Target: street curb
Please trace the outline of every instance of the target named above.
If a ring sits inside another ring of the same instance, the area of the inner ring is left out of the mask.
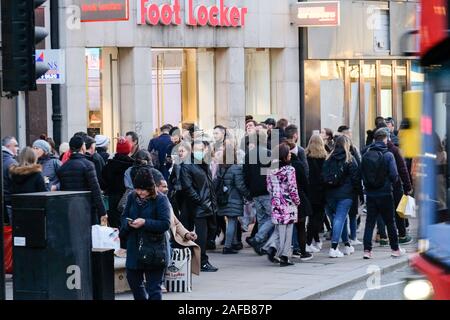
[[[338,290],[364,280],[374,275],[371,273],[366,273],[362,274],[359,270],[354,273],[358,273],[358,275],[351,275],[340,278],[333,283],[324,285],[321,289],[315,289],[316,292],[311,293],[312,290],[307,290],[303,289],[284,294],[274,299],[277,300],[315,300],[320,299],[321,296],[332,293]],[[395,263],[389,264],[384,267],[381,267],[380,269],[382,275],[393,271],[401,268],[407,265],[409,261],[408,257],[407,257]]]

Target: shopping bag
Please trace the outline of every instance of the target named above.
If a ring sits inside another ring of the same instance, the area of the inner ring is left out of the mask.
[[[174,248],[172,252],[170,261],[165,273],[165,282],[166,288],[168,292],[192,292],[192,279],[191,264],[192,254],[189,248],[180,249]]]
[[[119,250],[120,248],[119,230],[118,229],[105,226],[97,225],[92,225],[92,248],[101,249],[110,249]]]
[[[413,197],[409,196],[406,198],[408,198],[404,213],[406,217],[410,217],[415,218],[416,216],[416,205],[415,200]]]
[[[401,200],[396,210],[400,218],[406,218],[405,213],[406,208],[408,201],[408,196],[404,195],[403,195]]]
[[[5,273],[8,274],[12,274],[13,270],[13,259],[12,232],[12,227],[10,226],[5,226],[4,229],[4,261]]]

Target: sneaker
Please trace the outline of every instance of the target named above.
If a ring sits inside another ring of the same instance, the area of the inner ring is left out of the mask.
[[[362,245],[363,243],[357,239],[353,240],[350,240],[350,242],[351,246]]]
[[[224,247],[222,251],[222,254],[237,254],[238,252],[238,251],[231,248]]]
[[[306,245],[306,252],[311,253],[317,253],[321,251],[319,249],[312,245]]]
[[[313,254],[307,252],[300,255],[300,260],[303,261],[307,261],[313,259],[314,255],[313,257]]]
[[[364,252],[363,259],[371,259],[373,258],[372,251],[365,250]]]
[[[322,249],[323,245],[322,241],[318,241],[320,242],[315,242],[314,246],[320,251]]]
[[[393,251],[391,253],[391,257],[398,257],[402,256],[406,254],[406,250],[402,248],[399,247],[399,250]]]
[[[406,237],[399,237],[399,244],[409,244],[413,242],[412,237],[408,235],[404,236]]]
[[[257,242],[253,237],[252,239],[248,241],[248,242],[255,252],[256,254],[260,255],[260,256],[264,254],[262,250],[262,245]]]
[[[338,248],[336,249],[330,248],[329,253],[329,257],[332,258],[340,258],[344,257],[344,255]]]
[[[217,272],[219,268],[215,267],[208,262],[206,263],[205,264],[201,266],[201,271],[204,272]]]
[[[292,256],[298,258],[299,258],[301,257],[301,253],[299,249],[294,249],[296,250],[293,250]]]
[[[342,252],[345,255],[350,255],[354,253],[355,251],[354,247],[352,246],[344,246],[344,248]]]
[[[389,240],[387,239],[380,239],[379,244],[380,242],[380,246],[388,246],[389,244]]]
[[[295,263],[291,261],[288,257],[284,256],[281,256],[280,259],[280,267],[283,267],[295,265]]]

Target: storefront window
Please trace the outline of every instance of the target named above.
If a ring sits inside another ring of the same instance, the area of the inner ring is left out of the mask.
[[[397,103],[397,119],[395,119],[397,122],[397,127],[400,123],[402,118],[403,112],[403,93],[408,90],[407,89],[407,66],[406,61],[402,60],[398,60],[396,64],[397,89],[396,95]]]
[[[345,61],[321,61],[320,73],[321,73],[320,88],[321,128],[329,128],[336,132],[338,127],[344,124],[344,83]]]
[[[266,49],[245,49],[245,77],[246,99],[246,114],[263,117],[264,116],[269,116],[272,114],[271,101],[271,79],[270,50]]]
[[[381,114],[380,115],[385,118],[388,117],[392,117],[392,63],[389,59],[389,61],[381,61],[380,68],[381,89],[380,87]]]
[[[365,113],[365,126],[366,130],[373,129],[374,125],[374,121],[377,115],[377,109],[376,104],[377,100],[376,79],[376,61],[365,61],[363,68],[364,81]]]
[[[360,99],[359,90],[360,72],[359,61],[350,61],[349,64],[350,91],[350,125],[352,132],[352,139],[355,146],[359,148],[360,146],[360,137],[359,133],[360,127],[360,122],[359,99]]]
[[[87,97],[88,123],[88,130],[90,135],[100,134],[102,121],[101,106],[101,97],[102,93],[101,86],[101,71],[100,66],[101,48],[87,48],[86,53]]]

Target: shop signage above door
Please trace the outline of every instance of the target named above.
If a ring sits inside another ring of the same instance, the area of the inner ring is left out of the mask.
[[[217,4],[212,6],[200,5],[194,7],[193,0],[185,0],[184,14],[184,24],[192,26],[230,27],[235,28],[245,26],[245,20],[248,9],[245,7],[240,8],[235,6],[229,7],[225,6],[224,0],[217,0]],[[181,0],[173,0],[169,3],[159,5],[152,2],[152,0],[137,0],[137,24],[160,25],[181,25],[183,21],[181,14]]]
[[[313,1],[311,2],[302,2],[296,3],[291,6],[291,22],[299,27],[315,27],[338,26],[340,25],[340,1]]]
[[[81,18],[81,22],[87,22],[110,21],[120,21],[129,20],[129,0],[80,0]]]

